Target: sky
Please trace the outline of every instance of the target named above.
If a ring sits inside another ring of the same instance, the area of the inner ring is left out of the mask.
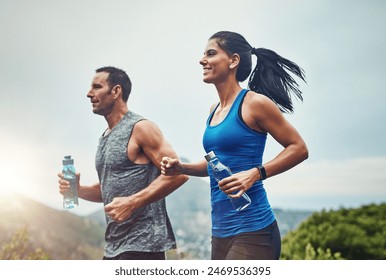
[[[192,161],[203,159],[202,136],[210,106],[219,100],[214,85],[202,83],[202,68],[199,63],[208,39],[214,33],[221,30],[235,31],[243,35],[252,46],[268,48],[300,65],[305,71],[307,83],[299,83],[305,101],[294,101],[295,113],[285,115],[303,137],[309,149],[310,158],[289,171],[266,180],[265,184],[271,205],[276,208],[315,210],[351,207],[386,201],[386,131],[384,122],[386,118],[386,37],[383,30],[386,25],[386,1],[281,0],[193,1],[169,0],[162,1],[138,0],[90,1],[0,0],[0,96],[0,151],[1,193],[16,191],[58,209],[62,208],[62,198],[58,191],[57,173],[61,171],[63,156],[72,155],[83,184],[92,184],[98,181],[94,162],[98,139],[107,126],[103,117],[93,114],[91,105],[86,95],[95,71],[98,67],[111,65],[124,69],[133,81],[133,89],[128,102],[128,108],[155,122],[180,156]],[[282,147],[269,136],[264,161],[269,161],[281,151]],[[82,215],[100,209],[102,205],[80,200],[80,207],[73,212]]]

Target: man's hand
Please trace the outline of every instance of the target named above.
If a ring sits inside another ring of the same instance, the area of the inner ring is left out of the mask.
[[[62,173],[58,173],[57,175],[59,178],[58,182],[59,184],[59,190],[60,194],[65,195],[70,189],[70,182],[64,179],[64,175]],[[76,177],[77,189],[79,192],[80,180],[80,173],[76,173]]]
[[[128,197],[117,197],[113,199],[111,203],[105,205],[105,211],[107,215],[111,217],[115,222],[120,223],[128,219],[133,213],[135,209],[133,200],[130,196]]]

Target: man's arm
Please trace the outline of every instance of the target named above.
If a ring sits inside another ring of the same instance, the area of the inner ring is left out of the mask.
[[[120,197],[114,198],[112,202],[105,206],[105,211],[111,218],[117,222],[122,222],[131,216],[132,212],[138,208],[159,200],[164,198],[186,182],[189,176],[181,175],[171,177],[160,174],[149,186],[135,194],[127,197]],[[161,158],[165,156],[170,156],[174,158],[178,158],[177,154],[164,137],[161,131],[153,122],[146,120],[137,123],[134,128],[128,146],[128,156],[130,160],[136,163],[146,163],[151,162],[160,169]]]
[[[102,199],[100,187],[100,183],[96,183],[90,186],[88,186],[80,185],[80,174],[78,173],[76,174],[77,182],[77,186],[78,194],[79,198],[93,202],[102,202]],[[70,183],[66,180],[65,180],[63,175],[64,174],[60,173],[58,174],[59,180],[59,192],[63,195],[68,191],[70,187]]]

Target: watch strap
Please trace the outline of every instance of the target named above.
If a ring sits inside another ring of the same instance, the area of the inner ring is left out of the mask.
[[[266,171],[263,165],[258,165],[260,166],[256,166],[256,167],[258,170],[260,174],[260,179],[261,181],[266,179],[267,178],[266,173]]]

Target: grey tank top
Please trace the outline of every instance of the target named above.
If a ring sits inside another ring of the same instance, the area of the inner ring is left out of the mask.
[[[135,124],[145,118],[133,112],[128,111],[117,125],[112,130],[108,135],[100,137],[99,144],[96,155],[96,168],[101,186],[102,197],[104,205],[108,204],[116,197],[120,197],[129,196],[147,187],[160,173],[157,167],[153,163],[143,164],[136,164],[129,160],[127,153],[127,147]],[[166,211],[165,199],[162,199],[136,210],[130,218],[122,223],[116,223],[110,217],[106,215],[107,226],[105,236],[105,257],[113,257],[128,251],[155,252],[162,252],[167,250],[176,248],[176,243],[171,224]]]

